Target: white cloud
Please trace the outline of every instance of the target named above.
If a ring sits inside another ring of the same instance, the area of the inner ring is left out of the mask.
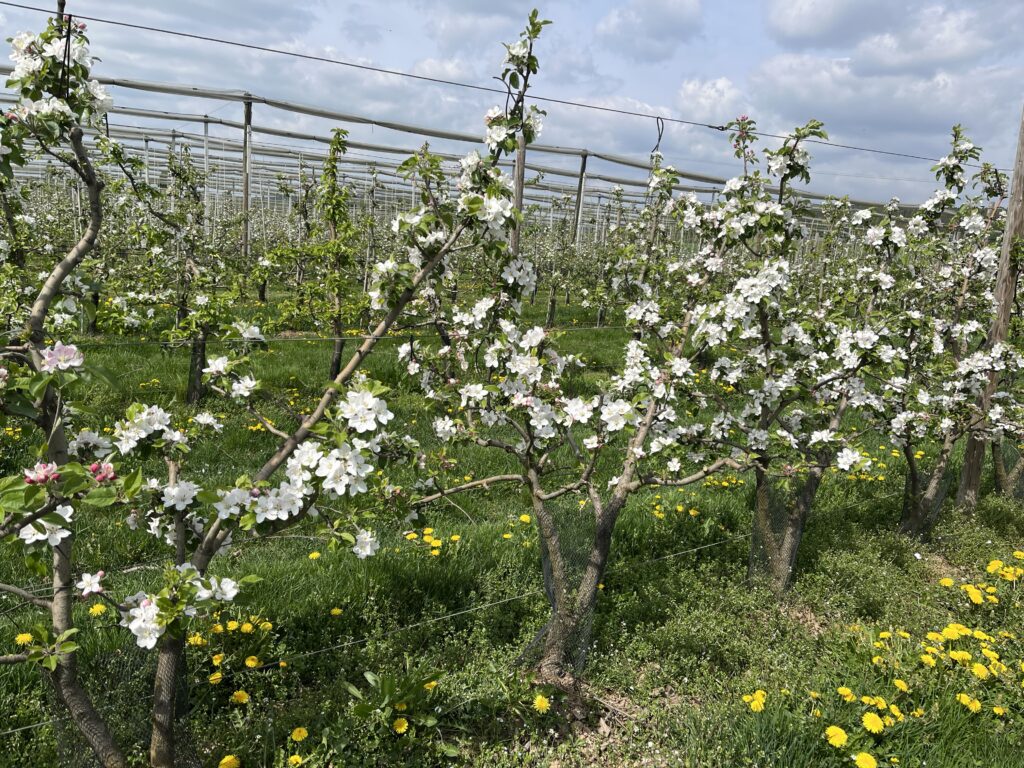
[[[702,19],[700,0],[630,0],[624,5],[614,9],[599,21],[595,35],[613,52],[642,62],[659,62],[670,58],[681,44],[694,37],[700,30]]]
[[[749,102],[738,86],[725,76],[707,80],[691,79],[684,80],[677,93],[677,101],[680,112],[688,119],[716,125],[720,125],[749,110]]]
[[[780,43],[795,47],[824,47],[854,43],[876,30],[885,28],[886,24],[903,3],[896,0],[771,0],[766,12],[768,30]]]

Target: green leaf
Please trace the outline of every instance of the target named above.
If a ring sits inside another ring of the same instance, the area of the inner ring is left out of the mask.
[[[117,500],[117,492],[115,488],[110,486],[102,486],[94,489],[87,494],[82,500],[82,502],[91,506],[100,507],[106,507],[114,504]]]
[[[141,490],[143,477],[141,467],[138,467],[122,480],[122,488],[125,495],[129,499],[134,497]]]

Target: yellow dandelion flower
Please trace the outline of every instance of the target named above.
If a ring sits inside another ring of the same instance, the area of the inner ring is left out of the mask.
[[[856,768],[877,768],[878,764],[876,759],[869,753],[865,752],[860,752],[853,756],[853,760]]]
[[[971,670],[972,674],[980,680],[984,680],[990,677],[991,673],[988,667],[980,663],[977,662],[972,665]]]
[[[219,670],[210,675],[208,678],[209,683],[213,685],[219,684],[223,680],[223,675]]]
[[[909,686],[905,680],[898,678],[893,681],[893,685],[900,691],[906,693],[910,691]]]
[[[102,603],[96,603],[90,607],[89,614],[94,617],[99,617],[106,613],[107,609],[107,605]]]
[[[265,632],[269,631],[273,629],[273,625],[270,621],[265,621],[260,624],[260,629]]]
[[[260,666],[260,660],[255,656],[250,656],[245,659],[245,666],[249,668],[255,668]]]
[[[526,514],[519,515],[520,522],[524,524],[529,524],[532,519],[530,515]]]
[[[537,694],[533,702],[532,706],[538,713],[543,714],[547,713],[550,708],[550,700],[542,694]]]
[[[836,748],[844,747],[848,741],[848,736],[845,730],[838,726],[833,725],[826,728],[824,735],[829,744]]]
[[[455,534],[450,536],[450,541],[455,542],[457,542],[461,540],[461,536],[457,534]]]
[[[408,731],[409,725],[408,721],[404,718],[400,717],[395,719],[392,725],[392,729],[399,735],[406,733]]]
[[[303,762],[303,758],[297,754],[292,754],[288,759],[288,766],[300,766]]]
[[[432,680],[424,684],[424,689],[429,692],[434,690],[437,687],[438,683],[436,680]]]
[[[403,712],[407,710],[408,706],[405,702],[399,702],[394,705],[394,708],[396,711]]]
[[[243,690],[236,690],[231,696],[231,702],[239,704],[245,704],[249,702],[250,698],[249,694]]]
[[[301,742],[307,738],[309,734],[306,728],[302,727],[296,727],[292,732],[290,736],[291,740],[295,742]]]
[[[218,764],[218,768],[240,768],[242,762],[235,756],[230,754],[223,757]]]
[[[877,713],[873,712],[868,712],[863,715],[862,720],[863,727],[872,734],[881,734],[885,727],[884,723]]]
[[[201,647],[207,645],[207,641],[200,633],[194,633],[189,635],[187,639],[187,645],[194,647]]]
[[[16,635],[14,643],[19,646],[23,646],[27,645],[33,641],[33,635],[30,633],[24,633],[24,632]]]
[[[232,620],[228,621],[226,626],[228,631],[231,632],[238,630],[241,624],[237,621]]]
[[[340,607],[332,607],[330,610],[330,615],[335,617],[340,616],[343,612]]]
[[[850,688],[843,686],[838,688],[837,689],[837,693],[847,702],[852,702],[856,700],[856,696],[855,695]]]

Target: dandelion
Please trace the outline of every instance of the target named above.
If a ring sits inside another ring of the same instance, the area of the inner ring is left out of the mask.
[[[523,514],[519,516],[520,522],[524,524],[529,524],[531,521],[531,516],[527,514]]]
[[[200,634],[194,633],[187,638],[187,645],[194,647],[202,647],[207,644],[207,640]]]
[[[296,727],[292,732],[290,737],[294,742],[298,743],[304,741],[308,736],[308,731],[303,727]]]
[[[991,709],[995,715],[1001,717],[1005,715],[1008,710],[1004,707],[999,706],[995,706]]]
[[[335,617],[340,616],[343,612],[341,608],[337,607],[333,607],[330,611],[330,615]]]
[[[292,754],[288,759],[288,766],[298,766],[302,764],[303,760],[301,756],[297,754]]]
[[[744,702],[748,704],[748,705],[753,712],[758,713],[764,710],[765,703],[767,694],[765,690],[759,689],[752,694],[745,695],[742,697]]]
[[[106,613],[107,609],[106,605],[102,603],[96,603],[90,607],[89,614],[94,617],[99,617]]]
[[[15,644],[19,646],[25,646],[33,641],[33,635],[30,633],[19,633],[15,638]]]
[[[921,662],[926,666],[933,668],[936,666],[936,661],[934,657],[928,654],[922,654],[920,657]]]
[[[973,713],[977,713],[981,711],[982,706],[980,701],[965,693],[959,693],[956,698],[959,703]]]
[[[878,762],[870,753],[860,752],[853,756],[853,761],[857,768],[877,768]]]
[[[228,621],[226,626],[228,631],[231,632],[235,631],[239,629],[240,625],[238,621],[230,620],[232,621]]]
[[[909,686],[905,680],[898,678],[893,681],[893,685],[900,691],[904,693],[908,693],[910,689]]]
[[[215,685],[221,683],[223,678],[223,674],[219,671],[212,673],[208,678],[208,680],[211,685]]]
[[[424,684],[424,689],[429,692],[433,691],[437,687],[438,683],[436,680],[432,680]]]
[[[550,708],[550,700],[542,694],[537,694],[533,702],[533,707],[538,713],[543,714],[547,713]]]
[[[980,680],[984,680],[990,677],[991,673],[988,667],[980,663],[977,662],[972,665],[971,670],[972,674]]]
[[[250,698],[249,694],[243,690],[236,690],[231,696],[231,702],[238,704],[245,704],[249,702]]]
[[[250,634],[254,632],[255,628],[253,624],[249,622],[244,622],[240,629],[241,633]]]
[[[255,656],[248,656],[244,662],[246,667],[251,668],[255,668],[260,666],[260,660]]]
[[[218,653],[211,657],[211,661],[212,665],[216,666],[220,666],[222,664],[224,657],[224,653]]]
[[[862,720],[863,727],[869,732],[873,734],[878,734],[882,733],[885,727],[884,723],[880,717],[874,712],[868,712],[863,715]]]
[[[856,700],[856,696],[855,695],[850,688],[844,686],[837,688],[837,692],[842,699],[847,702],[852,702]]]
[[[260,624],[261,631],[268,632],[273,628],[273,624],[269,621],[265,621]]]
[[[826,728],[824,735],[829,744],[836,748],[844,747],[848,741],[848,736],[845,730],[838,726],[833,725]]]
[[[393,722],[392,727],[395,732],[400,735],[406,733],[409,727],[408,720],[402,717],[399,717]]]
[[[450,541],[455,542],[457,542],[461,540],[461,536],[457,534],[455,534],[450,537]]]
[[[223,757],[218,764],[218,768],[240,768],[242,762],[235,756],[230,754]]]

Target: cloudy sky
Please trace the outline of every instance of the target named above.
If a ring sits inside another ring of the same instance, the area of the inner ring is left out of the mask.
[[[951,124],[961,122],[989,160],[1005,168],[1011,164],[1024,94],[1024,59],[1019,42],[1024,26],[1024,2],[999,0],[727,0],[548,0],[539,9],[552,22],[535,48],[541,62],[535,94],[715,124],[746,112],[769,132],[785,131],[813,117],[823,120],[833,141],[933,157],[944,155]],[[412,0],[369,2],[250,0],[68,0],[69,12],[213,36],[481,85],[498,73],[503,55],[499,42],[514,40],[533,4],[512,0]],[[95,23],[89,27],[100,75],[242,90],[346,112],[436,128],[482,133],[481,114],[495,101],[492,95],[344,67]],[[920,202],[935,188],[928,162],[819,146],[813,148],[812,190],[878,200],[897,195],[907,202]],[[543,142],[645,158],[657,139],[653,120],[549,104]],[[669,163],[699,173],[728,177],[736,172],[725,135],[703,128],[669,125],[661,145]],[[117,104],[240,118],[241,105],[116,90]],[[255,122],[326,134],[328,122],[256,106]],[[0,5],[0,25],[7,32],[39,28],[42,15]],[[381,144],[414,146],[415,138],[377,128],[351,125],[353,137]],[[433,147],[463,152],[467,147],[433,142]],[[599,170],[632,176],[636,173],[605,166]]]

